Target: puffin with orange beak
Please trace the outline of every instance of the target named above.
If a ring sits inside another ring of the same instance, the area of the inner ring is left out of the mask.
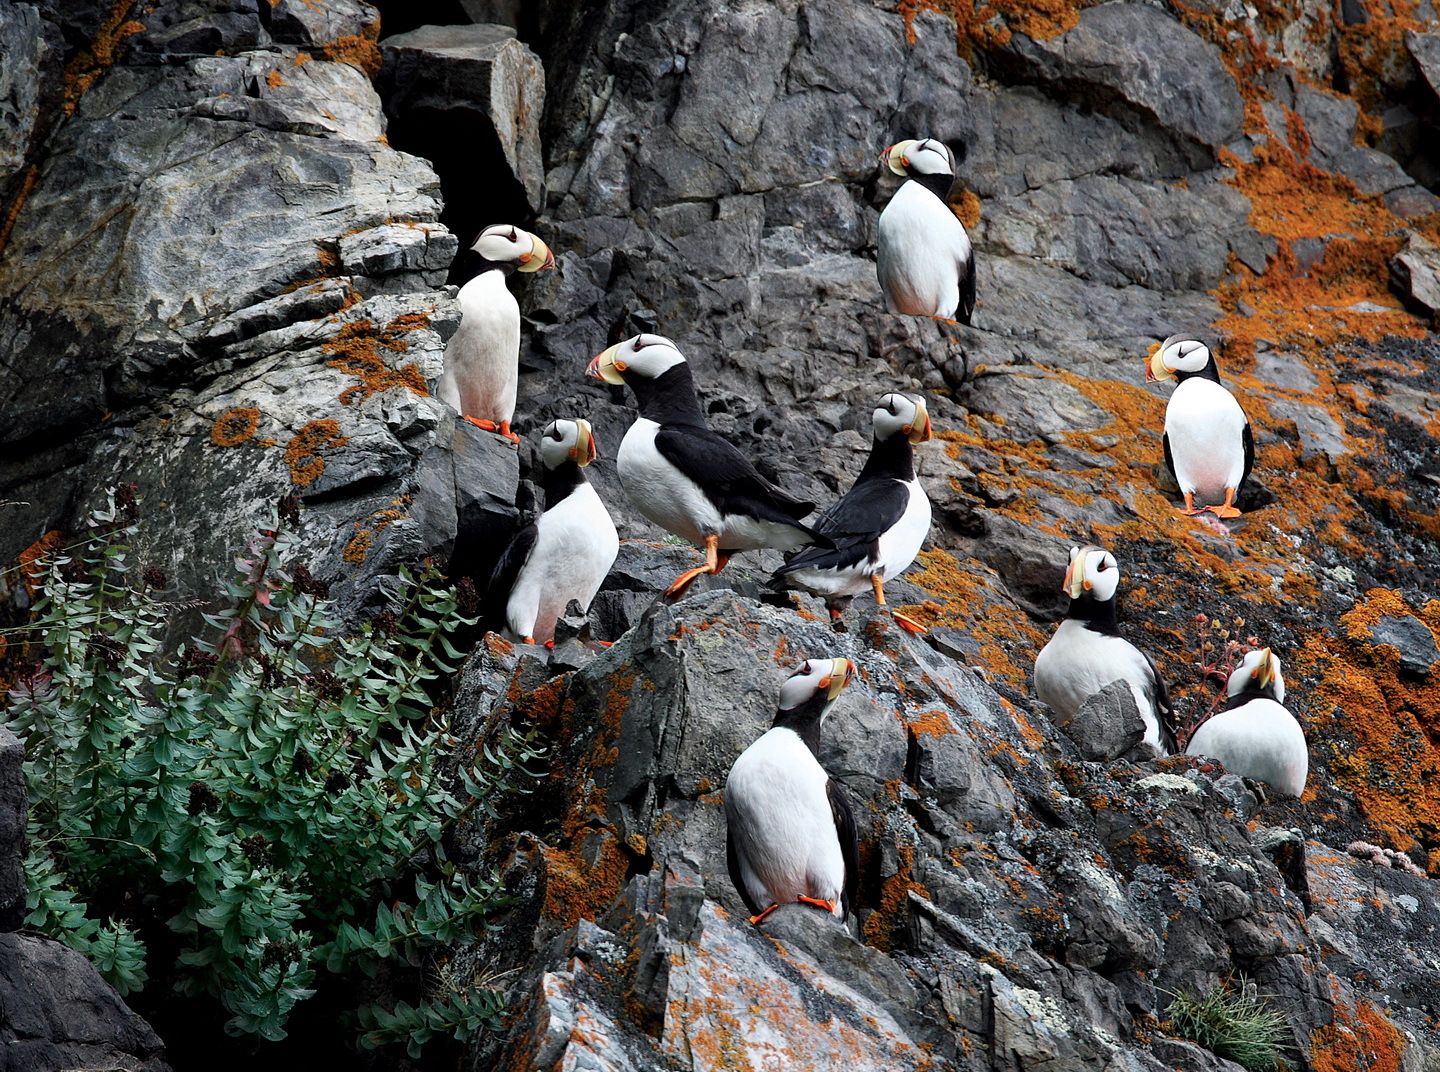
[[[614,385],[628,385],[636,397],[640,414],[625,435],[617,456],[618,474],[629,498],[643,515],[661,527],[705,549],[705,563],[683,573],[665,590],[665,600],[679,599],[699,575],[719,573],[734,552],[769,547],[785,551],[811,544],[833,547],[831,540],[799,522],[815,509],[813,503],[799,499],[762,477],[734,445],[709,429],[699,403],[689,365],[672,341],[654,334],[641,334],[607,349],[590,362],[586,374]]]
[[[880,155],[881,166],[908,179],[885,206],[878,221],[877,273],[889,312],[970,323],[976,302],[974,251],[965,228],[946,202],[955,179],[956,163],[954,154],[943,142],[929,138],[896,142]]]
[[[1308,773],[1308,749],[1302,727],[1284,705],[1286,690],[1279,658],[1268,648],[1249,651],[1227,680],[1227,708],[1199,725],[1184,751],[1191,755],[1201,755],[1221,762],[1228,773],[1266,783],[1281,794],[1298,797],[1303,793]]]
[[[1186,515],[1195,516],[1208,510],[1225,519],[1241,516],[1234,502],[1241,486],[1254,467],[1254,441],[1250,424],[1238,401],[1221,383],[1213,352],[1204,343],[1184,335],[1171,335],[1147,362],[1146,382],[1179,381],[1167,404],[1163,438],[1165,462],[1184,495]]]
[[[874,436],[870,456],[851,488],[816,520],[814,530],[834,540],[835,548],[808,547],[795,554],[772,577],[773,586],[803,589],[825,599],[832,620],[838,620],[854,596],[871,587],[878,605],[885,606],[884,582],[900,574],[912,563],[928,535],[931,523],[931,505],[915,474],[913,447],[932,438],[931,423],[923,397],[895,392],[883,396],[873,414]],[[923,628],[897,612],[894,620],[909,631],[923,633]]]
[[[577,600],[586,611],[618,554],[618,534],[609,513],[582,471],[597,455],[596,443],[588,421],[561,419],[550,422],[541,435],[539,451],[543,467],[544,513],[515,536],[493,571],[485,596],[485,605],[493,611],[503,607],[503,633],[509,640],[552,645],[556,624],[571,600]]]
[[[830,778],[818,760],[820,732],[825,717],[857,670],[847,658],[807,659],[782,685],[772,728],[756,740],[735,760],[727,779],[724,802],[727,826],[727,862],[732,882],[757,924],[781,904],[797,902],[813,905],[843,921],[851,912],[858,880],[858,845],[853,811],[842,789]]]
[[[481,261],[476,275],[461,288],[458,295],[462,316],[460,326],[447,345],[437,395],[467,421],[518,444],[519,438],[510,428],[517,396],[520,331],[519,305],[505,282],[513,272],[530,273],[555,266],[554,254],[536,235],[509,225],[496,225],[484,229],[470,249]]]
[[[1073,719],[1085,701],[1115,680],[1127,681],[1145,725],[1144,742],[1158,755],[1170,755],[1176,747],[1174,715],[1165,685],[1149,656],[1119,634],[1116,598],[1119,580],[1118,562],[1110,552],[1094,545],[1072,548],[1063,586],[1069,600],[1067,615],[1035,660],[1034,677],[1036,695],[1053,710],[1062,724]]]

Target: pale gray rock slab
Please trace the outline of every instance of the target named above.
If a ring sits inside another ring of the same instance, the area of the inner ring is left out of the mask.
[[[1418,233],[1411,233],[1404,247],[1390,260],[1390,280],[1392,288],[1427,311],[1432,316],[1440,315],[1440,248]]]
[[[38,6],[16,3],[0,8],[0,56],[5,57],[0,69],[0,183],[4,182],[23,166],[31,137],[40,118],[42,72],[49,51]]]
[[[1411,30],[1405,33],[1404,44],[1430,91],[1435,97],[1440,98],[1440,31],[1419,32]]]
[[[1351,451],[1343,428],[1323,406],[1287,399],[1274,401],[1270,405],[1270,414],[1284,421],[1294,422],[1303,461],[1321,454],[1333,464]]]
[[[361,0],[328,0],[323,4],[308,3],[304,0],[277,0],[270,6],[269,33],[275,42],[305,48],[319,48],[333,43],[343,37],[359,37],[375,24],[380,16],[379,9]]]
[[[1086,760],[1107,761],[1118,758],[1140,742],[1145,732],[1145,726],[1129,684],[1122,680],[1110,683],[1085,701],[1070,720],[1055,722],[1075,743]]]

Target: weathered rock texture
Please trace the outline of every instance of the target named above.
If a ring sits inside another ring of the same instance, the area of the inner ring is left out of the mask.
[[[0,933],[18,929],[25,915],[26,887],[22,864],[24,853],[28,798],[23,766],[25,750],[18,738],[6,728],[0,726]]]

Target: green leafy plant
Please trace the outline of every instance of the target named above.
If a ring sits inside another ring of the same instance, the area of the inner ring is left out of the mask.
[[[1175,1035],[1192,1041],[1221,1057],[1236,1062],[1251,1072],[1281,1072],[1286,1066],[1282,1056],[1290,1037],[1286,1018],[1253,992],[1253,987],[1246,987],[1237,992],[1221,984],[1200,996],[1185,992],[1174,993],[1168,1011],[1170,1027]]]
[[[417,965],[442,947],[465,946],[483,935],[486,916],[503,902],[496,873],[463,873],[446,858],[445,836],[451,826],[519,787],[537,750],[515,735],[477,756],[481,771],[444,759],[453,741],[446,713],[431,708],[425,686],[460,661],[447,636],[460,623],[454,595],[427,576],[403,579],[388,608],[351,636],[342,633],[323,586],[302,566],[286,566],[295,540],[277,524],[253,538],[227,589],[227,607],[206,618],[216,634],[171,653],[161,647],[174,606],[159,599],[163,577],[133,567],[124,541],[134,533],[133,505],[113,501],[91,521],[91,539],[50,559],[30,623],[16,631],[37,656],[12,685],[2,720],[26,742],[30,798],[27,923],[85,953],[123,994],[145,987],[149,975],[164,976],[180,993],[212,995],[229,1012],[227,1031],[280,1040],[292,1008],[312,995],[321,973],[372,972],[384,961]],[[498,1023],[499,994],[475,987],[450,991],[437,1001],[364,1013],[371,1043],[403,1038],[413,1050],[445,1025],[463,1035]],[[150,947],[178,950],[174,963],[149,964]]]

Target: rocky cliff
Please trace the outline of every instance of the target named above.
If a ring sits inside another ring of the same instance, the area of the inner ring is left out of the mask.
[[[148,506],[144,552],[186,597],[202,593],[277,494],[299,494],[313,567],[354,611],[379,602],[398,564],[430,554],[482,576],[528,495],[532,453],[463,427],[429,393],[458,314],[448,282],[459,243],[499,217],[536,229],[556,252],[560,268],[517,284],[526,316],[517,430],[533,434],[555,415],[586,415],[610,458],[631,418],[627,398],[580,376],[603,346],[644,328],[673,337],[693,364],[711,422],[786,486],[827,501],[863,463],[872,400],[895,386],[926,391],[939,436],[920,456],[938,522],[902,599],[932,631],[919,641],[864,615],[839,636],[813,618],[817,605],[764,602],[758,580],[778,559],[750,555],[675,609],[650,605],[657,579],[692,560],[629,509],[610,464],[591,467],[628,543],[593,617],[608,652],[561,644],[552,660],[484,645],[457,683],[477,743],[505,719],[541,729],[557,750],[543,789],[470,843],[474,857],[506,862],[522,900],[473,968],[511,993],[510,1031],[472,1049],[474,1068],[762,1068],[766,1067],[1212,1069],[1225,1063],[1166,1032],[1172,994],[1248,979],[1289,1017],[1295,1069],[1419,1069],[1433,1064],[1437,901],[1428,879],[1344,851],[1358,837],[1426,865],[1440,841],[1436,446],[1440,207],[1440,24],[1428,0],[1163,4],[940,0],[435,5],[432,26],[348,0],[89,6],[43,1],[0,8],[0,494],[8,501],[0,555],[9,560],[74,527],[110,484],[135,483]],[[1301,802],[1260,801],[1234,779],[1176,762],[1091,764],[1029,697],[1028,668],[1057,614],[1067,547],[1095,540],[1117,553],[1125,629],[1155,653],[1188,714],[1209,706],[1204,647],[1253,634],[1282,654],[1313,755],[1310,788]],[[792,908],[752,929],[724,873],[719,790],[731,758],[765,726],[786,667],[834,652],[864,670],[831,721],[825,761],[859,804],[864,876],[855,935]],[[942,138],[962,161],[952,204],[976,240],[980,302],[970,328],[884,314],[873,266],[877,212],[896,187],[875,165],[882,147],[915,134]],[[1175,330],[1208,337],[1257,432],[1257,469],[1241,520],[1227,525],[1180,516],[1159,455],[1164,390],[1144,387],[1141,357]]]

